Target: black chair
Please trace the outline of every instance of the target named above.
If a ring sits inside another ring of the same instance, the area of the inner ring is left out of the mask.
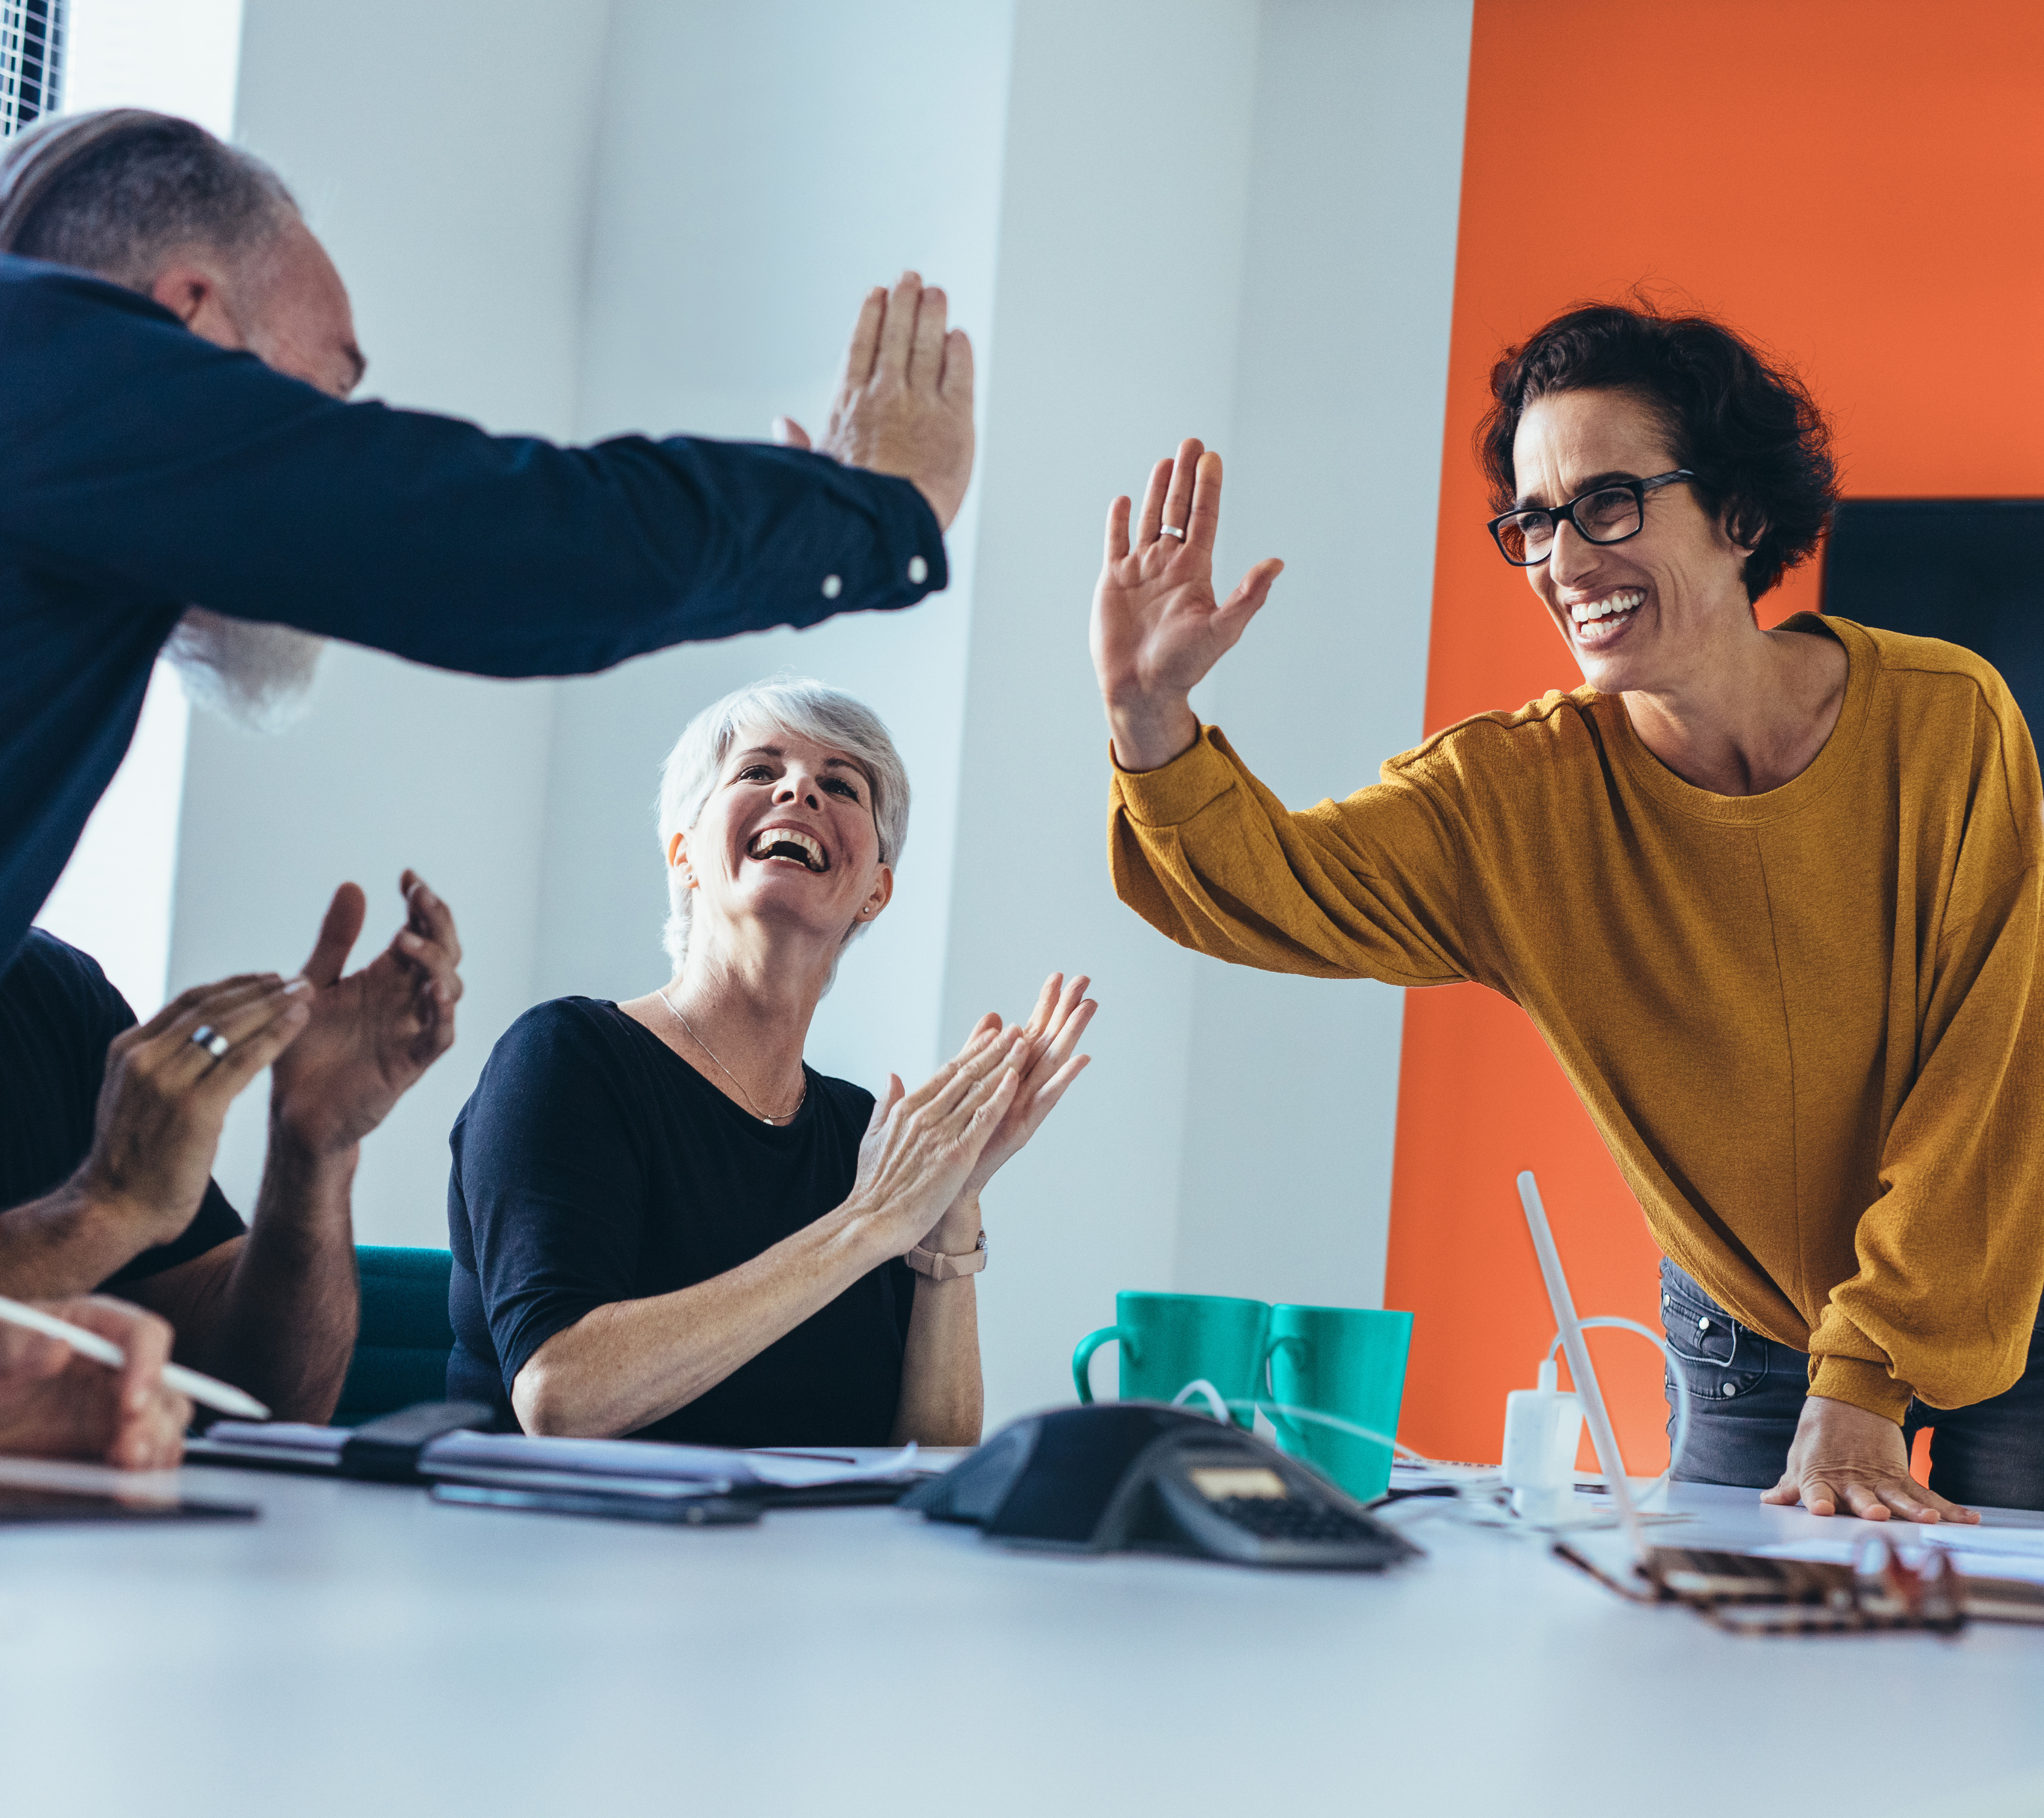
[[[446,1397],[446,1374],[454,1336],[448,1313],[451,1256],[448,1250],[359,1245],[356,1252],[361,1290],[361,1316],[358,1340],[332,1424],[348,1426],[423,1401],[440,1401]]]
[[[1822,610],[1881,628],[1954,642],[1985,658],[2002,675],[2033,731],[2044,722],[2044,500],[2008,498],[1910,500],[1851,499],[1839,503],[1826,546],[1821,592]]]

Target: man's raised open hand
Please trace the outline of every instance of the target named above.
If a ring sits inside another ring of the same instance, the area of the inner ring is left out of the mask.
[[[947,329],[947,298],[942,289],[924,286],[916,272],[905,272],[891,292],[877,286],[866,297],[855,323],[824,434],[816,444],[799,424],[783,417],[774,425],[776,440],[828,455],[845,464],[908,479],[921,491],[944,529],[950,528],[970,482],[974,452],[973,356],[970,340],[962,331]]]
[[[1212,579],[1223,476],[1220,457],[1188,437],[1174,459],[1161,459],[1155,467],[1132,538],[1130,499],[1118,497],[1109,508],[1104,567],[1093,600],[1090,645],[1120,764],[1130,770],[1157,769],[1189,748],[1198,736],[1198,721],[1189,705],[1189,693],[1235,642],[1264,602],[1283,563],[1270,558],[1254,564],[1224,603],[1216,602]]]

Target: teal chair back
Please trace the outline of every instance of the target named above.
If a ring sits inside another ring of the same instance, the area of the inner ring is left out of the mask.
[[[361,1295],[359,1338],[332,1424],[350,1426],[421,1401],[439,1401],[446,1397],[446,1373],[454,1338],[448,1312],[451,1253],[441,1249],[358,1245],[356,1251]]]

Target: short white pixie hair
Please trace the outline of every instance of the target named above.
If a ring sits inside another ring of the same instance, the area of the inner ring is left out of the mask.
[[[702,710],[691,720],[664,762],[657,807],[658,840],[664,861],[674,835],[693,828],[741,731],[778,731],[830,748],[855,761],[866,778],[882,863],[897,866],[908,830],[911,793],[907,773],[886,725],[870,709],[845,693],[811,678],[780,675],[740,689]],[[679,867],[667,866],[669,909],[663,936],[674,970],[682,968],[690,940],[694,896]],[[860,920],[847,933],[847,944],[871,924]]]

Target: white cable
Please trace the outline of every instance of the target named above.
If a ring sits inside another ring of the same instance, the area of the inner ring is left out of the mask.
[[[1217,1421],[1227,1422],[1230,1409],[1284,1416],[1329,1428],[1365,1441],[1390,1447],[1395,1457],[1420,1467],[1439,1468],[1437,1462],[1389,1436],[1320,1410],[1256,1397],[1226,1399],[1208,1379],[1197,1378],[1187,1383],[1173,1398],[1172,1406],[1182,1406],[1195,1397],[1204,1401]],[[1485,1514],[1475,1516],[1482,1524],[1535,1527],[1507,1513],[1501,1523],[1495,1489],[1486,1485],[1461,1485],[1450,1482],[1452,1507],[1467,1516],[1474,1512],[1465,1505],[1479,1505]],[[1642,1505],[1658,1494],[1665,1496],[1686,1444],[1689,1425],[1687,1382],[1677,1370],[1675,1380],[1684,1393],[1675,1405],[1675,1431],[1668,1469],[1637,1499]],[[1601,1316],[1580,1320],[1581,1328],[1630,1330],[1654,1344],[1673,1366],[1675,1356],[1664,1339],[1637,1321],[1615,1316]],[[1561,1343],[1558,1332],[1546,1353],[1548,1359],[1554,1358]]]
[[[1182,1406],[1196,1396],[1205,1401],[1218,1421],[1228,1422],[1230,1409],[1283,1415],[1332,1428],[1353,1436],[1390,1447],[1395,1456],[1402,1456],[1423,1466],[1433,1462],[1390,1436],[1318,1410],[1274,1402],[1262,1398],[1226,1399],[1209,1380],[1198,1378],[1187,1383],[1172,1399],[1172,1406]]]
[[[1422,1466],[1434,1462],[1393,1437],[1315,1409],[1278,1403],[1262,1398],[1230,1401],[1230,1408],[1253,1409],[1270,1416],[1279,1414],[1331,1428],[1352,1436],[1389,1447],[1396,1457],[1401,1457]]]
[[[1171,1406],[1184,1406],[1190,1397],[1198,1396],[1207,1402],[1215,1420],[1223,1424],[1230,1424],[1228,1405],[1216,1387],[1207,1378],[1197,1378],[1188,1383],[1173,1397]]]
[[[1636,1499],[1642,1507],[1658,1493],[1666,1499],[1674,1472],[1685,1449],[1689,1431],[1689,1390],[1686,1378],[1675,1366],[1675,1355],[1665,1338],[1637,1321],[1614,1315],[1583,1318],[1577,1322],[1583,1328],[1623,1329],[1645,1338],[1661,1351],[1669,1366],[1679,1393],[1673,1408],[1675,1428],[1667,1470]],[[1546,1354],[1546,1360],[1553,1361],[1562,1344],[1562,1336],[1558,1331]]]

